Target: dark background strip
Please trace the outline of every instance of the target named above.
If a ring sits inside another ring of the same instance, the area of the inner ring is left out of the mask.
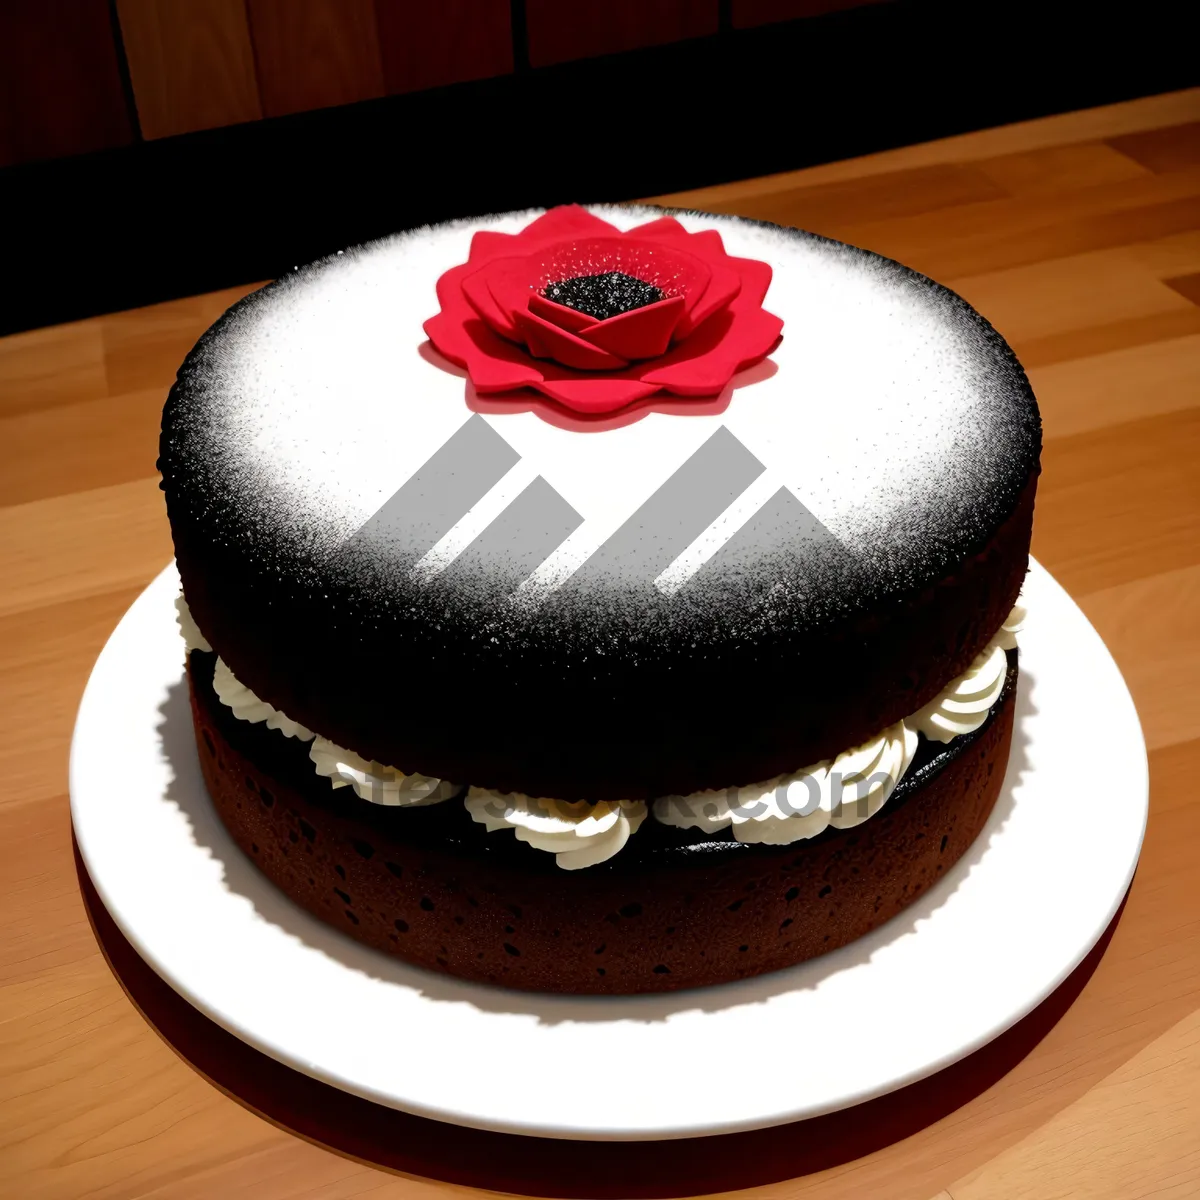
[[[515,46],[514,71],[502,76],[153,140],[131,127],[125,146],[0,169],[0,204],[6,228],[0,334],[276,276],[303,262],[388,232],[458,216],[571,201],[625,200],[787,170],[1035,117],[1191,86],[1200,72],[1181,23],[1186,6],[1155,0],[1112,12],[1078,4],[1022,2],[969,6],[901,0],[743,29],[718,5],[715,32],[660,46],[538,67],[539,46]],[[110,65],[104,121],[123,130],[131,118],[120,54]],[[514,29],[523,38],[532,9],[517,0]]]

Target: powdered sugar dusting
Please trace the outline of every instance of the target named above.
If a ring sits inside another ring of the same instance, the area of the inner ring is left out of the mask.
[[[855,555],[907,576],[911,555],[927,562],[932,543],[954,555],[974,533],[974,513],[993,504],[998,490],[1015,496],[1013,433],[1030,436],[1029,414],[1013,404],[1014,385],[1024,381],[1010,357],[993,353],[997,340],[955,297],[895,264],[829,241],[770,226],[706,215],[680,214],[689,230],[718,228],[730,253],[765,260],[775,268],[767,303],[786,322],[771,376],[736,391],[726,412],[703,416],[652,415],[619,429],[589,434],[557,428],[531,413],[495,414],[485,418],[585,519],[570,541],[580,559],[626,518],[697,445],[723,424]],[[437,311],[436,282],[442,271],[468,257],[471,236],[478,228],[514,233],[535,214],[519,213],[419,230],[360,247],[294,274],[240,305],[192,363],[189,374],[204,394],[204,450],[219,459],[219,488],[237,508],[252,501],[258,534],[329,553],[359,529],[467,418],[464,379],[421,352],[423,320]],[[655,216],[655,211],[599,207],[592,211],[624,229]]]
[[[992,634],[972,626],[993,578],[1007,588],[1023,562],[1040,442],[1039,413],[1023,372],[1001,337],[958,296],[893,262],[812,235],[725,217],[680,214],[689,230],[718,229],[731,253],[767,261],[775,271],[765,304],[785,321],[782,344],[704,415],[653,413],[616,428],[578,433],[525,411],[475,413],[464,377],[430,351],[421,324],[437,310],[437,277],[466,259],[476,229],[518,231],[536,214],[518,213],[401,234],[309,266],[240,302],[204,337],[185,363],[164,412],[160,464],[183,585],[213,647],[259,696],[359,753],[401,769],[513,792],[605,798],[687,792],[768,777],[841,748],[860,707],[876,729],[903,715],[887,707],[932,682],[922,672],[954,658],[956,641]],[[656,210],[599,209],[599,215],[625,227],[662,215]],[[752,681],[762,706],[729,705]],[[952,612],[956,580],[967,590],[970,611]],[[817,679],[802,695],[780,682]]]

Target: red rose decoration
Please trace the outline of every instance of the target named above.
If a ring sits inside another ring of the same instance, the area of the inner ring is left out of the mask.
[[[773,273],[764,262],[728,256],[717,231],[690,233],[675,219],[667,216],[623,232],[575,205],[549,210],[516,235],[479,231],[472,239],[468,261],[442,274],[436,288],[442,311],[424,323],[425,332],[441,355],[466,370],[478,394],[496,394],[531,387],[578,414],[608,414],[662,390],[683,397],[713,397],[723,390],[736,372],[764,358],[778,342],[783,321],[761,307]]]

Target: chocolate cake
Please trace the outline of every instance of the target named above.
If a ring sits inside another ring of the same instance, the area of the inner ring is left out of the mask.
[[[969,847],[988,817],[1005,772],[1017,675],[1016,641],[1040,453],[1039,411],[1023,371],[1002,337],[960,297],[897,263],[811,234],[727,217],[627,208],[570,208],[439,225],[350,250],[290,274],[233,306],[187,356],[164,411],[160,464],[183,589],[181,607],[201,764],[218,812],[239,844],[290,897],[352,936],[425,967],[518,988],[633,993],[717,983],[793,964],[859,937],[914,901]]]

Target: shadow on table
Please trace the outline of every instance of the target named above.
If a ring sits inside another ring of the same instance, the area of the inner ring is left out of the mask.
[[[657,1142],[577,1142],[517,1136],[467,1129],[395,1111],[351,1095],[299,1073],[254,1050],[194,1009],[139,957],[102,906],[76,849],[76,869],[92,926],[110,967],[139,1011],[178,1054],[224,1093],[283,1129],[342,1154],[379,1167],[458,1184],[536,1196],[588,1197],[685,1196],[761,1185],[816,1172],[863,1156],[916,1133],[979,1095],[1014,1067],[1052,1028],[1081,992],[1105,951],[1123,911],[1124,901],[1100,940],[1063,984],[1039,1007],[991,1043],[943,1071],[893,1093],[843,1111],[779,1127],[713,1137]]]

